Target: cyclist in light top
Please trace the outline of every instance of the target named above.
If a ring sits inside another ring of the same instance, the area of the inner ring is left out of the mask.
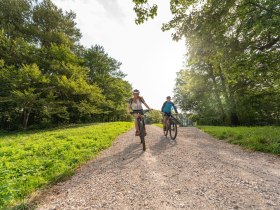
[[[140,91],[136,89],[133,92],[133,97],[129,100],[128,107],[128,114],[130,114],[130,112],[131,108],[135,119],[135,127],[136,131],[135,135],[138,136],[140,135],[140,133],[137,121],[138,113],[143,114],[141,115],[145,114],[143,112],[142,103],[150,110],[151,110],[149,106],[146,103],[142,96],[138,95],[140,94]]]
[[[170,96],[166,96],[168,97],[165,99],[167,99],[163,104],[162,109],[161,107],[161,112],[165,113],[164,114],[164,130],[166,130],[166,125],[167,117],[171,115],[171,112],[172,106],[177,114],[178,113],[177,109],[173,102],[171,102],[171,98]]]

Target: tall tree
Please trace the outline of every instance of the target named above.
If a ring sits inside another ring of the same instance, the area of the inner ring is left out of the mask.
[[[187,61],[188,65],[186,71],[190,71],[190,75],[185,79],[190,79],[187,84],[191,83],[195,86],[197,80],[203,80],[206,76],[213,86],[210,88],[212,97],[208,103],[216,106],[219,111],[215,112],[222,120],[223,124],[272,124],[279,123],[279,100],[279,61],[280,56],[279,49],[279,36],[280,10],[277,1],[249,0],[243,0],[239,1],[235,0],[224,1],[218,0],[208,0],[202,2],[198,0],[170,0],[170,6],[173,17],[171,21],[163,25],[163,30],[175,29],[175,33],[173,33],[173,39],[177,40],[185,37],[188,53]],[[139,23],[143,22],[151,10],[145,0],[140,0],[134,3],[142,8],[142,13],[136,13]],[[194,111],[205,114],[200,116],[205,118],[209,117],[206,112],[212,109],[207,106],[202,106],[206,111],[196,110]],[[175,87],[176,93],[179,100],[186,97],[190,99],[188,95],[184,96],[180,96],[178,86]],[[193,90],[190,95],[196,95],[203,98],[202,96],[191,88],[187,88],[188,91]],[[194,76],[194,69],[201,68],[200,74]],[[271,101],[266,101],[269,96]],[[181,81],[182,77],[177,79]]]
[[[52,126],[62,123],[94,122],[99,121],[118,120],[126,118],[125,106],[131,90],[131,85],[124,79],[125,75],[120,69],[120,62],[109,56],[101,46],[95,46],[88,49],[82,46],[79,42],[81,35],[79,30],[76,26],[75,19],[76,15],[72,11],[66,12],[54,5],[51,0],[36,1],[30,0],[2,0],[0,4],[0,116],[0,129],[10,129],[27,128],[31,126]]]
[[[19,37],[28,38],[29,30],[29,26],[31,19],[30,20],[31,14],[31,0],[1,0],[0,3],[0,28],[5,31],[5,35],[10,38],[17,38]]]
[[[51,0],[44,0],[35,5],[32,12],[33,18],[33,26],[32,24],[33,29],[34,41],[39,42],[43,47],[48,47],[52,44],[56,44],[59,45],[63,44],[67,46],[72,47],[75,43],[79,41],[81,37],[81,34],[78,28],[76,28],[75,17],[76,19],[76,14],[71,11],[65,13],[54,4],[53,4]]]

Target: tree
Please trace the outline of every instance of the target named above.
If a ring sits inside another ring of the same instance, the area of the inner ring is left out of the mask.
[[[163,25],[163,30],[167,30],[174,29],[173,39],[177,40],[185,37],[188,50],[187,67],[188,72],[185,83],[189,85],[185,87],[186,96],[181,92],[182,86],[176,86],[177,96],[177,101],[184,100],[181,104],[185,105],[186,99],[191,101],[181,109],[192,108],[194,107],[188,107],[198,99],[196,109],[191,111],[201,113],[200,117],[206,119],[210,119],[209,113],[215,113],[221,123],[234,125],[243,124],[272,124],[279,123],[279,107],[275,105],[279,103],[279,74],[277,70],[279,67],[279,34],[280,12],[276,1],[243,0],[241,1],[232,0],[228,1],[212,0],[204,1],[180,1],[170,0],[170,6],[173,17],[171,21]],[[206,90],[207,96],[195,91],[199,89],[196,84],[206,80],[210,91]],[[146,5],[148,1],[141,0],[136,3],[144,8],[143,13],[147,15],[150,10]],[[139,20],[145,20],[145,15],[137,15]],[[255,105],[250,104],[255,100]],[[181,81],[184,78],[177,78]],[[270,97],[270,101],[265,100]],[[207,104],[202,102],[207,100]]]
[[[4,62],[2,62],[1,69],[1,73],[0,80],[2,84],[5,84],[5,93],[1,91],[2,101],[1,99],[2,105],[8,105],[8,107],[2,109],[2,113],[6,113],[6,119],[3,121],[11,119],[15,115],[21,115],[18,119],[22,119],[22,125],[26,130],[30,118],[30,114],[37,108],[43,106],[44,99],[39,97],[44,90],[44,86],[48,81],[45,76],[43,76],[37,65],[25,65],[18,70],[12,66],[4,66]]]
[[[53,126],[63,123],[77,123],[102,121],[126,119],[126,104],[131,92],[131,85],[124,79],[125,75],[120,69],[121,63],[107,54],[102,46],[95,46],[88,49],[78,43],[82,34],[76,26],[75,19],[76,15],[72,12],[64,12],[53,4],[51,0],[36,1],[20,0],[2,0],[0,4],[0,85],[0,129],[11,129],[26,128],[34,126],[40,127]]]
[[[124,116],[126,112],[126,104],[131,94],[132,87],[128,82],[123,80],[125,75],[120,69],[121,63],[116,60],[112,58],[107,54],[102,46],[97,45],[85,50],[82,55],[84,60],[83,65],[89,69],[88,75],[88,79],[91,84],[97,84],[101,89],[106,98],[106,102],[103,108],[106,114],[102,116],[108,119],[106,120],[116,120],[124,117],[120,116]]]
[[[51,0],[44,0],[39,3],[35,5],[32,12],[33,18],[32,26],[33,30],[33,38],[35,42],[40,44],[45,47],[49,47],[53,44],[61,45],[62,44],[67,46],[72,47],[80,40],[81,36],[80,30],[76,28],[76,24],[74,20],[77,16],[71,11],[64,14],[63,11],[53,4]]]
[[[5,30],[5,34],[6,36],[12,39],[16,38],[21,37],[28,39],[29,28],[31,12],[31,0],[1,0],[0,3],[0,28]]]
[[[163,119],[163,117],[161,111],[157,110],[153,110],[151,111],[146,114],[146,118],[145,119],[147,124],[151,124],[162,123]]]

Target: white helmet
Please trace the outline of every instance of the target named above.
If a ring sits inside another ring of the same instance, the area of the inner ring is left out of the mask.
[[[137,89],[134,89],[133,92],[133,94],[139,94],[141,92]]]

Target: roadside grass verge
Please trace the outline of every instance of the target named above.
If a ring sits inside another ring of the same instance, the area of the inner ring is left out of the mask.
[[[232,144],[236,144],[248,149],[258,151],[274,154],[280,154],[280,127],[278,126],[251,127],[232,127],[210,126],[198,126],[198,128],[211,135],[221,140],[225,140]]]
[[[74,127],[51,130],[32,131],[8,133],[0,131],[0,209],[5,209],[18,203],[24,202],[26,197],[36,190],[57,182],[73,174],[75,169],[80,165],[93,157],[100,151],[109,147],[117,136],[133,128],[133,123],[127,122],[115,122],[111,123],[104,123],[85,125],[79,125]]]

